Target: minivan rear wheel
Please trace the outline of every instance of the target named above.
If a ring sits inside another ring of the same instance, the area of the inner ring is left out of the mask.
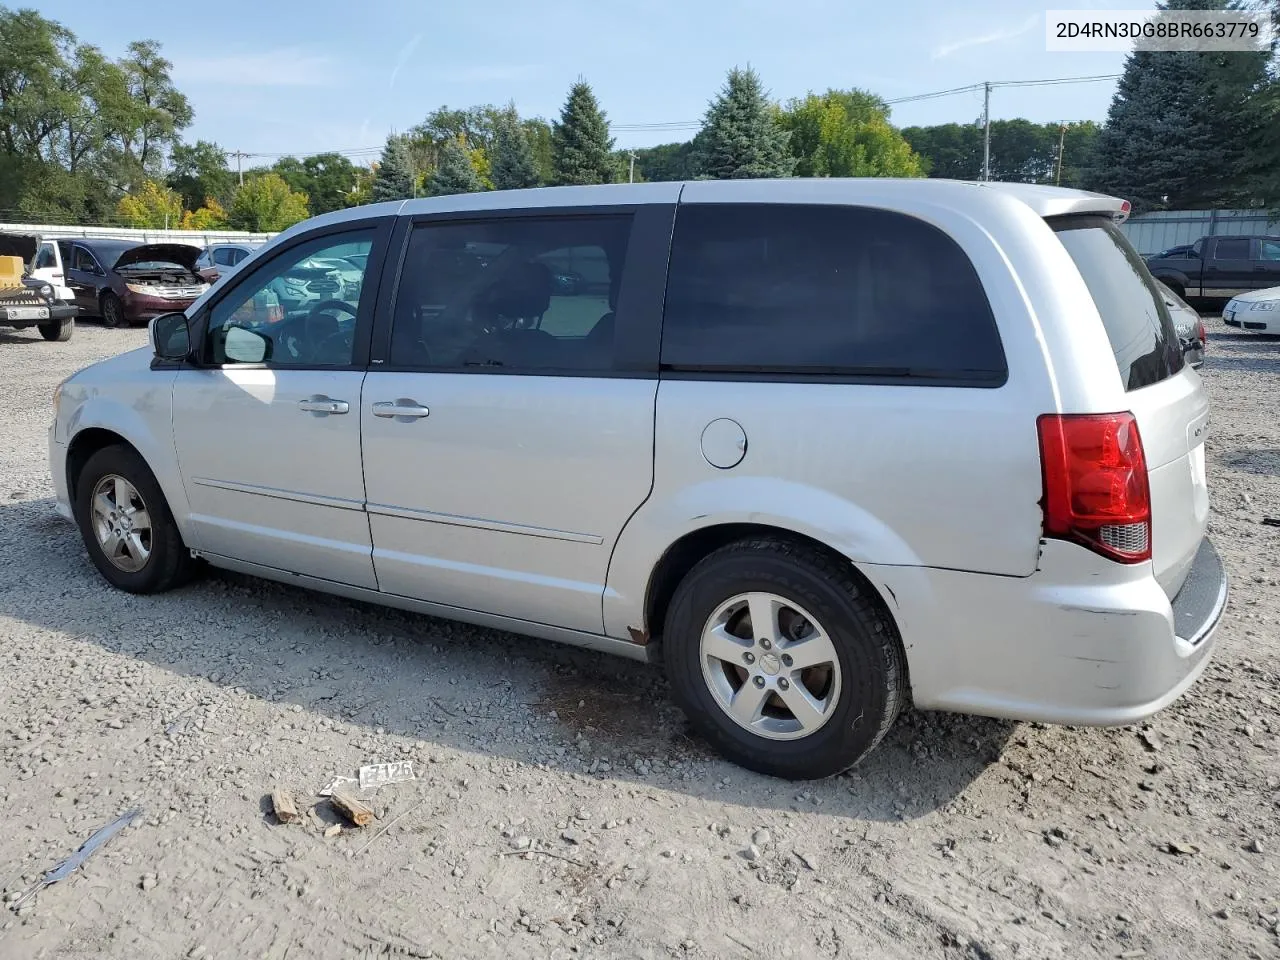
[[[789,779],[812,779],[833,775],[851,767],[876,746],[895,720],[906,694],[904,659],[894,624],[868,590],[857,582],[851,567],[815,548],[779,539],[757,539],[734,543],[707,556],[681,581],[668,610],[663,635],[664,659],[674,695],[696,729],[728,758],[754,771]]]

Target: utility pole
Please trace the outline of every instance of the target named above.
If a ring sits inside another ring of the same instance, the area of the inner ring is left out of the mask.
[[[987,182],[990,178],[990,117],[989,106],[991,82],[984,82],[984,111],[983,115],[984,131],[984,142],[982,180]]]
[[[1065,133],[1067,129],[1066,124],[1060,124],[1060,138],[1058,156],[1057,160],[1056,185],[1060,186],[1063,166],[1063,157],[1065,141]]]
[[[241,159],[248,155],[237,149],[232,155],[237,159],[237,169],[239,184],[242,187],[244,183]]]
[[[629,183],[634,183],[634,172],[636,155],[633,151],[629,151],[629,156],[630,160],[629,165]]]

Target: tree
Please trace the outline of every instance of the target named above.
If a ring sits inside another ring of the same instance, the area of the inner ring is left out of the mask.
[[[494,188],[500,190],[525,188],[538,186],[540,182],[535,155],[525,130],[520,124],[513,110],[511,115],[500,120],[495,129],[491,153],[491,177]]]
[[[314,155],[301,160],[293,157],[283,157],[270,168],[285,180],[293,191],[307,194],[312,215],[318,215],[351,205],[351,196],[356,180],[356,169],[347,157],[332,152]]]
[[[1258,107],[1268,88],[1267,53],[1135,52],[1129,55],[1098,142],[1089,186],[1131,200],[1135,210],[1202,208],[1254,201],[1248,186],[1258,167],[1252,148],[1266,137]],[[1189,9],[1207,6],[1198,0],[1169,0],[1162,9]],[[1213,1],[1209,6],[1220,9],[1226,4]]]
[[[981,176],[983,141],[983,133],[980,127],[974,124],[950,123],[925,127],[910,127],[902,129],[902,135],[916,153],[921,156],[929,177],[965,180],[978,180]]]
[[[370,201],[377,202],[412,198],[415,186],[412,161],[404,138],[393,134],[386,141],[370,192]]]
[[[730,70],[725,84],[706,112],[701,130],[695,139],[696,165],[699,176],[711,179],[782,177],[791,175],[795,162],[788,152],[788,134],[779,124],[774,107],[766,97],[758,73],[749,68]]]
[[[581,79],[572,86],[558,122],[553,126],[551,142],[552,152],[553,182],[558,185],[610,183],[616,181],[618,171],[611,154],[614,140],[609,135],[608,123],[589,84]]]
[[[237,190],[232,206],[229,219],[232,226],[237,229],[259,232],[273,232],[283,230],[309,216],[308,201],[306,194],[292,191],[282,177],[275,173],[254,173],[246,179],[246,183]]]
[[[117,206],[117,215],[129,228],[178,229],[183,213],[182,198],[174,191],[152,180],[145,180],[133,192],[122,197]]]
[[[129,95],[129,102],[120,119],[122,123],[116,134],[120,152],[122,183],[126,185],[138,177],[158,172],[160,161],[166,149],[178,142],[179,132],[192,122],[193,112],[186,97],[175,88],[170,75],[172,64],[160,54],[160,45],[153,41],[135,41],[128,45],[128,55],[120,62]]]
[[[888,121],[888,106],[878,97],[860,90],[841,91],[829,90],[823,95],[810,94],[804,98],[790,101],[779,115],[780,125],[789,133],[789,147],[796,160],[795,171],[797,176],[836,177],[913,177],[925,175],[922,163],[909,144]]]
[[[658,145],[653,147],[636,149],[636,170],[645,180],[653,182],[668,181],[681,181],[695,178],[697,173],[692,142],[683,142]]]
[[[168,184],[181,195],[184,203],[190,209],[196,209],[211,198],[223,203],[230,202],[236,187],[236,176],[228,167],[226,152],[214,142],[199,140],[194,144],[175,144],[170,155],[173,169],[168,178]]]
[[[538,182],[544,184],[552,182],[554,178],[554,168],[552,144],[552,129],[550,124],[542,118],[525,118],[519,122],[529,144],[535,160]]]
[[[225,229],[230,225],[228,215],[226,211],[216,198],[210,197],[205,205],[193,211],[187,211],[182,214],[181,228],[185,230],[220,230]]]
[[[430,196],[439,196],[481,191],[485,188],[473,165],[463,141],[455,139],[443,143],[439,150],[439,163],[427,183],[427,190]]]

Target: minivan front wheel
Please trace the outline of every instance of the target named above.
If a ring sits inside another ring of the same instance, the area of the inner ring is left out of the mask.
[[[141,457],[129,447],[118,445],[104,448],[89,456],[76,483],[75,516],[91,560],[106,580],[116,587],[134,593],[157,593],[188,580],[194,564],[156,479]]]
[[[730,760],[759,772],[790,779],[812,779],[836,774],[855,764],[880,741],[895,719],[906,693],[903,657],[894,626],[878,604],[854,578],[851,568],[815,548],[782,540],[766,539],[734,543],[706,557],[683,579],[670,605],[663,634],[665,662],[675,697],[697,729]]]

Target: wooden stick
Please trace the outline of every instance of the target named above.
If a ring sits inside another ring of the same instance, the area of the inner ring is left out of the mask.
[[[368,825],[373,820],[373,810],[367,805],[342,786],[334,788],[330,801],[335,808],[354,824],[361,827]]]
[[[356,851],[356,855],[363,853],[373,842],[389,830],[393,826],[409,814],[415,811],[425,803],[425,799],[397,816],[383,827],[364,845],[360,849]]]
[[[283,824],[301,822],[301,816],[298,810],[292,793],[284,788],[276,788],[271,795],[272,804],[277,818]]]

